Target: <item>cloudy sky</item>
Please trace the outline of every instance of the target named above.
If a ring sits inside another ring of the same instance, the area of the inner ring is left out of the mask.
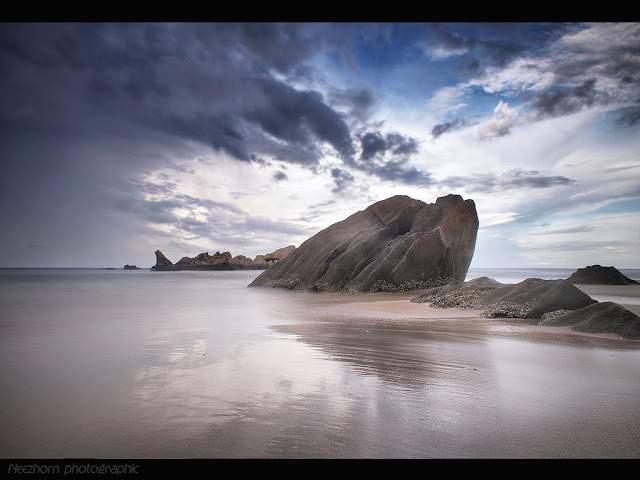
[[[162,24],[0,23],[0,155],[0,267],[121,267],[126,263],[152,267],[157,248],[173,261],[202,252],[226,251],[252,257],[292,244],[299,246],[306,238],[379,200],[401,193],[430,203],[451,192],[475,201],[481,223],[472,267],[581,267],[597,263],[622,268],[640,268],[640,23],[539,24],[411,23]]]

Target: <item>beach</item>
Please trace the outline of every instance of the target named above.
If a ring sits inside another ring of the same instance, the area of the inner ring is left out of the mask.
[[[409,301],[419,295],[421,291],[415,292],[385,293],[372,293],[359,296],[353,296],[338,294],[329,294],[324,298],[318,300],[318,304],[314,308],[315,314],[327,316],[344,317],[343,321],[368,320],[376,320],[393,324],[405,323],[409,325],[428,325],[430,329],[453,333],[472,333],[480,335],[507,335],[515,337],[573,342],[582,341],[598,343],[598,339],[604,344],[612,341],[640,346],[638,341],[625,339],[619,335],[611,333],[587,333],[574,331],[569,327],[552,327],[538,325],[539,319],[500,318],[484,318],[481,310],[470,310],[455,308],[435,308],[423,303],[413,303]],[[599,302],[609,301],[618,303],[635,314],[640,316],[640,285],[575,285],[581,290]]]
[[[608,334],[583,334],[564,327],[541,327],[533,320],[482,317],[478,310],[438,309],[409,302],[420,292],[353,294],[296,292],[265,288],[246,288],[258,272],[77,271],[15,272],[0,277],[3,306],[0,379],[2,383],[0,456],[4,458],[637,458],[640,454],[640,385],[637,374],[640,363],[640,343]],[[583,286],[595,299],[616,297],[637,312],[640,287]]]

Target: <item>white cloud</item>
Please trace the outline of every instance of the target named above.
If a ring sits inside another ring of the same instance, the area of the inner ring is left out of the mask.
[[[522,59],[517,59],[504,68],[495,67],[488,70],[482,78],[473,79],[465,84],[465,89],[474,86],[480,87],[487,93],[507,95],[514,95],[529,90],[539,91],[549,87],[554,83],[555,79],[553,68],[552,60],[545,58],[526,58]]]
[[[449,47],[442,45],[432,45],[425,42],[417,42],[417,46],[421,48],[424,54],[428,57],[434,60],[443,60],[453,56],[461,55],[467,52],[469,48],[455,48]]]
[[[508,103],[504,102],[501,100],[495,108],[491,119],[480,126],[479,133],[481,139],[488,139],[507,135],[512,127],[515,126],[518,120],[518,110],[515,108],[509,107]]]
[[[459,100],[464,94],[464,87],[450,86],[442,88],[435,93],[428,102],[428,106],[441,114],[455,111],[468,105],[467,104]]]

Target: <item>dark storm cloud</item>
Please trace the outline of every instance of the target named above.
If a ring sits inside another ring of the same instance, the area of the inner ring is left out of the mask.
[[[331,175],[333,179],[335,186],[332,190],[335,193],[341,192],[346,188],[353,183],[354,177],[347,171],[343,169],[337,168],[333,168],[331,171]]]
[[[502,174],[482,174],[471,176],[456,176],[448,177],[440,183],[455,188],[465,187],[470,191],[482,192],[507,191],[512,189],[529,188],[539,189],[544,188],[549,188],[560,185],[575,185],[575,181],[563,176],[545,176],[537,171],[512,170]]]
[[[418,143],[414,138],[396,133],[389,133],[385,135],[377,131],[366,133],[360,137],[361,147],[360,161],[347,161],[348,166],[387,181],[397,182],[407,185],[430,185],[432,181],[429,173],[421,171],[414,167],[408,165],[409,157],[419,151]]]
[[[329,99],[332,105],[345,108],[355,117],[363,121],[367,119],[371,110],[376,103],[376,99],[374,94],[370,89],[364,88],[351,88],[349,89],[332,91]]]
[[[446,122],[442,124],[435,125],[432,129],[431,133],[434,139],[436,139],[445,133],[461,128],[465,127],[468,123],[463,119],[457,119],[451,122]]]
[[[418,152],[418,142],[413,138],[396,133],[390,133],[384,136],[379,132],[369,132],[360,137],[361,145],[361,159],[366,161],[383,154],[387,153],[397,156],[409,156]]]
[[[264,63],[283,73],[289,72],[299,66],[317,46],[318,38],[313,36],[309,29],[303,25],[292,23],[279,24],[250,22],[250,23],[223,25],[222,28],[229,31],[230,42],[239,41],[242,50],[247,56],[259,58]]]
[[[288,180],[288,176],[282,171],[277,171],[273,176],[273,180],[276,182],[284,181]]]
[[[594,23],[563,26],[565,36],[549,48],[548,54],[551,61],[547,63],[553,76],[553,85],[540,92],[526,92],[532,99],[531,104],[539,117],[554,117],[574,113],[584,108],[595,106],[602,106],[613,108],[627,107],[616,120],[617,124],[631,126],[638,120],[633,108],[627,106],[636,102],[640,88],[640,23]]]
[[[246,161],[250,161],[250,155],[246,146],[244,137],[237,128],[236,121],[230,115],[215,115],[197,114],[190,118],[170,117],[166,119],[166,127],[167,133],[171,133],[179,135],[191,140],[195,140],[212,147],[215,150],[224,150],[238,160]]]
[[[418,152],[418,145],[417,141],[413,138],[395,133],[391,133],[386,136],[386,141],[389,149],[393,155],[405,155],[407,156],[412,155]]]
[[[571,25],[562,28],[566,36],[550,47],[550,67],[554,77],[553,85],[541,92],[524,92],[532,99],[531,104],[539,117],[554,117],[574,113],[591,106],[602,106],[616,109],[626,105],[615,122],[620,125],[632,126],[638,121],[637,108],[629,105],[637,102],[640,85],[640,23],[597,23]]]
[[[573,88],[559,87],[555,87],[539,93],[533,101],[532,105],[539,115],[545,117],[552,117],[570,114],[578,111],[585,107],[590,107],[597,103],[606,103],[608,95],[596,89],[596,79],[590,79]]]
[[[451,68],[460,75],[475,76],[483,75],[486,70],[491,67],[503,67],[526,51],[530,52],[547,44],[559,35],[563,25],[523,23],[514,24],[496,23],[440,23],[428,25],[428,37],[433,46],[439,46],[445,52],[449,52],[452,60]]]
[[[318,92],[293,88],[284,77],[275,78],[274,72],[295,77],[302,62],[323,45],[320,35],[323,25],[275,24],[127,24],[4,24],[0,30],[0,66],[9,74],[3,97],[5,108],[0,107],[2,118],[15,123],[18,112],[41,112],[36,121],[63,122],[87,129],[86,118],[93,116],[92,123],[104,122],[103,135],[115,134],[126,121],[130,135],[132,125],[203,143],[215,150],[223,150],[238,160],[249,161],[252,155],[272,152],[279,149],[281,160],[313,164],[318,158],[316,143],[326,142],[342,156],[353,154],[349,129],[342,115],[329,106]],[[351,95],[358,109],[366,108],[372,100],[365,93]],[[20,75],[30,75],[30,81],[26,83]]]
[[[364,160],[368,160],[372,158],[379,153],[386,152],[387,144],[383,137],[377,132],[369,132],[362,136],[361,141],[361,150],[362,148],[361,159]]]
[[[277,138],[295,144],[307,145],[314,142],[318,139],[329,143],[344,158],[349,157],[354,152],[349,129],[344,120],[339,114],[325,103],[321,94],[313,91],[300,91],[282,83],[271,79],[256,81],[264,96],[264,103],[258,107],[250,107],[243,114],[244,118],[251,122],[259,125],[264,131]]]
[[[635,106],[624,108],[620,113],[616,119],[616,123],[619,125],[632,126],[640,121],[640,104],[639,106]]]
[[[404,159],[388,161],[374,166],[367,171],[383,180],[385,180],[410,185],[428,186],[434,183],[430,174],[411,166],[407,166],[408,159]]]
[[[559,82],[572,81],[582,78],[586,75],[597,75],[623,83],[636,85],[640,84],[640,23],[622,23],[614,24],[604,23],[597,24],[578,25],[570,28],[569,33],[580,34],[580,30],[587,31],[591,28],[592,34],[578,42],[574,42],[569,45],[562,44],[572,52],[558,63],[554,71]]]

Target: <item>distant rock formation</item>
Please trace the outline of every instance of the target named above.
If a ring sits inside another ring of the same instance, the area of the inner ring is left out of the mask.
[[[433,204],[398,195],[376,203],[323,230],[306,241],[294,252],[257,277],[249,286],[261,286],[320,291],[355,291],[360,292],[409,290],[442,285],[455,280],[464,281],[474,252],[478,225],[478,218],[473,200],[464,200],[458,194],[438,198]]]
[[[604,267],[599,265],[595,265],[577,269],[567,280],[572,283],[577,284],[596,284],[619,285],[625,285],[638,284],[640,283],[627,277],[612,266],[608,267]]]
[[[242,255],[232,257],[230,252],[216,253],[211,255],[207,252],[201,253],[195,257],[191,258],[186,256],[182,258],[175,264],[170,261],[158,250],[155,252],[157,261],[152,270],[161,271],[200,270],[240,270],[267,269],[273,264],[284,258],[295,250],[295,246],[291,245],[265,255],[259,255],[253,260]],[[269,257],[273,263],[266,262],[265,257]]]
[[[599,302],[574,311],[564,312],[555,312],[543,316],[539,325],[552,326],[569,326],[576,331],[588,333],[614,333],[629,339],[640,339],[640,317],[616,303],[612,302]]]
[[[233,268],[229,265],[228,261],[232,258],[229,252],[222,253],[218,252],[210,256],[208,252],[204,252],[193,258],[187,257],[183,257],[173,266],[177,269],[187,270],[204,269],[227,270],[232,270]]]
[[[135,265],[130,265],[126,264],[128,265],[124,265],[123,269],[126,270],[139,270],[140,268]]]
[[[159,269],[173,266],[173,263],[167,259],[164,255],[160,250],[156,250],[155,253],[157,261],[156,262],[155,269]]]
[[[545,280],[534,278],[530,278],[516,284],[502,284],[486,276],[463,283],[454,283],[438,288],[428,290],[410,302],[417,303],[430,303],[433,307],[446,308],[481,309],[485,317],[540,318],[546,313],[561,310],[573,310],[587,306],[597,302],[588,295],[566,280]]]
[[[250,258],[240,255],[236,256],[229,260],[230,265],[240,266],[246,269],[265,269],[283,259],[292,253],[297,248],[293,245],[288,246],[264,255],[257,255],[252,261]]]

